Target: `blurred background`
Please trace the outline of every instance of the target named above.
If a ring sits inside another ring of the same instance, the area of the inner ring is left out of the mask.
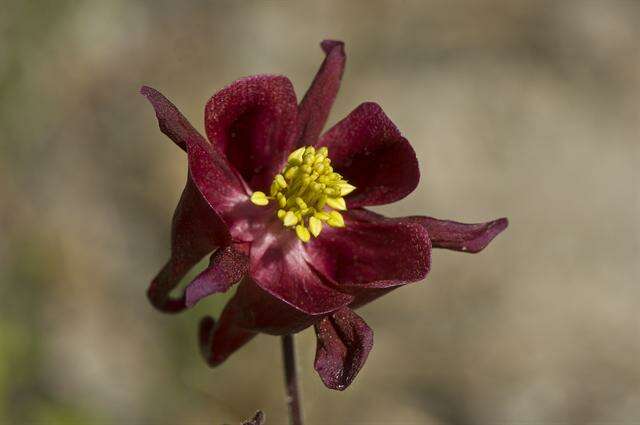
[[[204,313],[218,315],[228,295],[210,299],[178,317],[155,312],[144,297],[147,284],[168,257],[170,220],[186,176],[185,155],[159,131],[151,106],[137,92],[144,83],[160,89],[201,130],[204,103],[216,91],[241,76],[274,72],[290,76],[300,99],[324,57],[317,44],[324,38],[344,39],[348,56],[346,74],[328,125],[333,124],[363,101],[378,101],[414,146],[421,164],[422,182],[412,196],[379,210],[390,215],[424,214],[474,223],[508,215],[511,227],[479,255],[437,250],[427,281],[400,289],[359,311],[375,332],[375,347],[355,383],[344,394],[326,390],[312,368],[316,339],[309,329],[298,338],[306,414],[309,424],[386,424],[595,423],[636,424],[640,422],[640,222],[639,218],[640,2],[628,0],[435,2],[421,1],[207,2],[64,0],[49,1],[3,0],[0,21],[0,424],[236,424],[263,408],[269,425],[286,423],[279,339],[260,335],[216,370],[207,368],[199,356],[195,326]]]

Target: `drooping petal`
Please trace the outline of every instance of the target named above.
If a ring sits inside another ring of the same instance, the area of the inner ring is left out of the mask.
[[[211,317],[206,317],[201,321],[199,335],[201,351],[210,366],[214,367],[220,364],[234,352],[254,337],[259,332],[275,335],[282,335],[296,333],[306,328],[318,320],[318,316],[309,316],[268,293],[257,285],[251,278],[245,277],[239,284],[236,292],[232,298],[227,304],[217,324]]]
[[[414,190],[419,180],[419,170],[416,156],[412,147],[378,105],[374,103],[363,103],[321,137],[318,145],[327,147],[335,170],[341,174],[357,189],[346,198],[348,207],[353,208],[361,206],[387,204],[403,198]]]
[[[219,147],[253,190],[267,191],[273,177],[281,168],[293,146],[297,119],[297,102],[293,88],[289,80],[284,76],[260,75],[238,80],[215,94],[208,102],[205,109],[205,123],[207,136],[211,142]]]
[[[241,181],[217,146],[212,145],[201,136],[171,102],[155,89],[144,86],[140,91],[154,107],[161,131],[174,141],[177,145],[187,152],[189,164],[189,174],[198,189],[209,205],[222,215],[241,200],[247,197]]]
[[[219,321],[216,323],[214,319],[208,316],[205,317],[201,320],[199,328],[199,342],[202,355],[207,363],[212,367],[218,366],[226,360],[231,354],[251,340],[257,333],[238,326],[236,316],[241,313],[234,307],[233,298],[224,309]]]
[[[343,213],[346,227],[342,228],[326,228],[320,236],[306,245],[309,261],[314,268],[337,283],[338,287],[356,293],[361,289],[382,288],[396,286],[421,280],[425,277],[430,268],[430,258],[431,245],[427,231],[420,225],[413,223],[390,222],[379,220],[367,220],[357,214],[357,209]],[[357,218],[351,217],[355,213]]]
[[[346,59],[344,51],[344,43],[340,41],[324,40],[321,45],[326,57],[307,92],[299,106],[298,125],[299,138],[297,146],[315,145],[320,134],[325,124],[340,86]]]
[[[186,296],[186,306],[191,307],[201,299],[214,293],[226,292],[231,286],[239,281],[246,273],[248,269],[248,255],[232,246],[228,246],[223,248],[220,248],[211,255],[209,266],[194,279],[187,287],[185,292]]]
[[[326,278],[311,268],[307,261],[306,254],[294,232],[284,230],[279,221],[273,224],[278,229],[273,232],[265,232],[261,238],[253,242],[251,252],[250,274],[259,286],[270,294],[309,315],[318,315],[333,311],[348,304],[354,297],[338,291],[332,288]]]
[[[170,293],[190,269],[207,254],[217,247],[229,245],[230,237],[227,227],[217,214],[204,200],[192,181],[189,177],[173,216],[171,242],[171,256],[169,260],[152,282],[147,292],[148,297],[153,306],[164,312],[180,312],[186,307],[184,295],[176,299],[170,297]]]
[[[317,348],[314,366],[326,386],[331,389],[344,390],[349,386],[364,364],[373,345],[373,331],[358,315],[348,308],[343,308],[324,318],[315,325],[317,340]]]
[[[253,279],[246,277],[240,283],[234,298],[235,307],[244,314],[237,316],[238,326],[254,331],[275,335],[281,335],[297,333],[316,322],[320,318],[305,313],[276,297],[259,286]]]
[[[414,217],[414,220],[424,226],[427,230],[430,238],[434,247],[466,252],[472,253],[476,253],[484,249],[494,238],[508,227],[508,218],[501,218],[493,221],[482,223],[468,224],[445,220],[441,220],[426,216],[424,217]]]
[[[471,253],[476,253],[484,249],[494,238],[508,227],[508,219],[503,217],[489,222],[468,224],[447,220],[442,220],[426,216],[415,216],[392,218],[388,218],[368,210],[361,209],[351,211],[351,217],[355,219],[369,221],[377,221],[399,223],[412,223],[419,224],[427,230],[433,247],[453,250]]]

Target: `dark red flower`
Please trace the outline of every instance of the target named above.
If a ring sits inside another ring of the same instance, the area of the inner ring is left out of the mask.
[[[376,103],[364,103],[320,137],[320,135],[339,87],[345,61],[343,42],[325,40],[322,44],[326,57],[312,84],[299,105],[290,81],[284,76],[260,75],[238,80],[214,95],[205,106],[206,140],[167,99],[153,88],[143,87],[141,91],[154,106],[161,130],[188,154],[188,178],[172,222],[171,258],[152,282],[147,294],[153,306],[165,312],[180,312],[207,295],[223,292],[239,281],[237,291],[216,322],[208,316],[201,321],[199,335],[202,352],[209,365],[215,366],[260,332],[276,335],[294,333],[314,324],[317,335],[316,369],[327,387],[342,390],[350,384],[366,360],[373,343],[373,332],[353,310],[401,285],[424,279],[430,268],[431,247],[478,253],[509,224],[506,218],[480,224],[465,224],[422,216],[390,218],[368,211],[364,207],[390,203],[406,197],[419,183],[419,167],[413,148]],[[182,298],[171,298],[168,294],[201,258],[210,253],[210,265],[187,286]]]

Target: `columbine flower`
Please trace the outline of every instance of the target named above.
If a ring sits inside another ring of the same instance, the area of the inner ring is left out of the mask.
[[[432,247],[477,253],[508,225],[505,218],[481,224],[465,224],[422,216],[387,218],[363,208],[391,203],[407,196],[417,185],[420,175],[414,149],[376,103],[364,103],[320,137],[320,135],[339,87],[345,63],[343,42],[323,41],[326,58],[299,106],[290,81],[282,76],[261,75],[240,79],[214,95],[205,106],[205,125],[208,141],[198,133],[169,100],[152,88],[143,87],[141,91],[154,106],[161,130],[188,154],[188,179],[173,218],[171,258],[152,282],[147,294],[153,305],[164,312],[178,312],[210,294],[223,292],[239,281],[238,289],[216,322],[208,316],[200,323],[200,344],[204,356],[211,367],[221,363],[231,354],[260,332],[276,335],[292,334],[314,324],[317,336],[315,368],[328,388],[346,389],[364,363],[373,344],[373,332],[353,310],[401,285],[422,280],[430,270],[430,252]],[[168,295],[181,279],[204,255],[211,254],[209,266],[188,285],[183,296],[177,299]]]

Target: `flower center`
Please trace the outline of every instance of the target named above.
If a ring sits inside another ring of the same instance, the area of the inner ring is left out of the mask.
[[[296,150],[289,155],[287,164],[281,172],[276,175],[271,185],[269,197],[264,192],[257,191],[252,194],[251,200],[255,205],[266,206],[272,201],[276,202],[278,206],[276,214],[286,228],[294,229],[298,238],[304,242],[309,242],[311,234],[316,238],[322,230],[324,224],[334,227],[345,227],[342,215],[337,210],[346,210],[346,204],[343,197],[357,188],[348,183],[341,175],[333,171],[326,146],[316,150],[313,146],[306,146]]]

